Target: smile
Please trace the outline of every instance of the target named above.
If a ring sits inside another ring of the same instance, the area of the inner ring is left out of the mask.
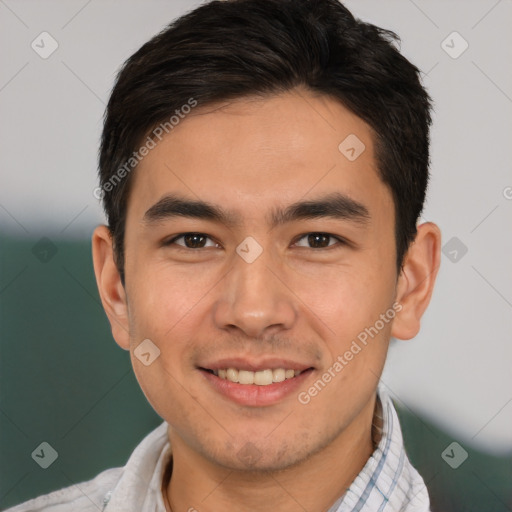
[[[233,368],[225,368],[227,369],[208,370],[220,378],[228,380],[234,383],[238,383],[244,385],[249,385],[253,384],[263,386],[269,385],[273,383],[278,383],[294,377],[300,375],[301,371],[297,370],[280,368],[274,369],[266,369],[259,371],[240,370]]]
[[[288,396],[299,391],[305,381],[315,370],[311,367],[302,369],[280,368],[268,368],[255,371],[230,367],[211,369],[200,367],[201,374],[205,377],[210,387],[219,394],[240,405],[258,407],[276,404]]]

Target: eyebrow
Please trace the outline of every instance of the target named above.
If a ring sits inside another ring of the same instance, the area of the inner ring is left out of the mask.
[[[328,218],[346,220],[363,225],[368,223],[371,217],[367,208],[361,203],[341,193],[332,193],[325,196],[312,200],[296,202],[284,208],[280,207],[273,208],[267,220],[272,229],[279,225],[301,220]],[[240,226],[240,217],[235,214],[226,210],[220,206],[199,200],[190,200],[175,194],[170,194],[163,197],[146,211],[143,218],[144,224],[151,224],[177,217],[184,217],[217,222],[230,227]]]

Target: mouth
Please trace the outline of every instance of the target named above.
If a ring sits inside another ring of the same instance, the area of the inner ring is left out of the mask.
[[[211,369],[201,368],[200,369],[210,373],[221,379],[227,380],[233,383],[238,383],[242,385],[252,385],[267,386],[276,383],[284,382],[286,380],[294,378],[300,375],[304,371],[311,369],[299,370],[280,368],[272,369],[270,368],[258,371],[245,370],[234,368],[223,368],[215,370]]]
[[[286,364],[282,365],[268,364],[268,367],[261,366],[250,370],[250,365],[225,365],[221,363],[212,367],[197,367],[213,390],[237,404],[256,407],[272,405],[278,403],[298,389],[314,372],[314,368],[301,365]]]

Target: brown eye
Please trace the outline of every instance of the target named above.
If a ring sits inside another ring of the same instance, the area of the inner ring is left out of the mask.
[[[197,248],[204,247],[205,242],[207,237],[203,235],[199,234],[188,234],[183,236],[184,242],[185,242],[185,246],[189,248]]]
[[[329,247],[336,244],[336,242],[343,243],[343,241],[337,237],[334,236],[327,233],[310,233],[305,235],[300,238],[296,245],[309,248],[316,249],[321,249]],[[299,243],[299,242],[305,239],[306,245]]]
[[[329,242],[331,237],[329,235],[321,234],[312,234],[308,235],[308,242],[311,246],[316,248],[329,246]]]
[[[173,244],[184,247],[188,249],[198,249],[207,247],[206,242],[212,239],[203,233],[184,233],[174,238],[165,244],[168,245],[173,245]],[[215,242],[211,241],[214,244],[209,247],[218,245]],[[182,240],[182,243],[179,243],[178,240]]]

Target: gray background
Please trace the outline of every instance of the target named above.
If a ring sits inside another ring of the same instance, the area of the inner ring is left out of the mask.
[[[421,412],[461,443],[495,454],[512,453],[512,265],[512,239],[510,228],[512,213],[512,178],[510,152],[512,140],[512,1],[472,1],[352,0],[344,3],[358,17],[397,32],[402,40],[402,53],[424,72],[424,82],[436,104],[432,137],[432,177],[423,218],[440,224],[446,248],[432,302],[423,320],[421,333],[412,341],[393,343],[382,381],[396,400]],[[99,203],[95,198],[97,154],[103,111],[116,73],[123,61],[172,19],[200,4],[192,1],[26,1],[0,0],[0,46],[3,50],[0,71],[0,230],[10,235],[88,239],[95,225],[105,221]],[[30,46],[43,30],[49,32],[60,46],[48,59],[42,59]],[[3,267],[0,283],[16,287],[15,273]],[[466,51],[454,59],[464,41],[469,45]],[[461,35],[448,37],[454,30]]]

